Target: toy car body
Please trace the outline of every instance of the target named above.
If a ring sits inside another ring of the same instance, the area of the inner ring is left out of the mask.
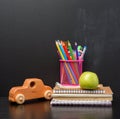
[[[44,98],[49,100],[53,97],[51,97],[52,93],[52,88],[50,86],[44,85],[43,81],[41,79],[35,78],[28,78],[30,79],[25,79],[24,84],[23,82],[23,86],[20,86],[12,87],[9,92],[9,101],[19,103],[17,104],[22,104],[26,101],[24,100],[28,100],[40,98]]]

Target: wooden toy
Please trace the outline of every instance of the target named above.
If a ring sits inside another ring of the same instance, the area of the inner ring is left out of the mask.
[[[52,88],[50,86],[44,85],[44,84],[42,80],[37,78],[28,78],[27,80],[26,78],[23,84],[23,86],[20,86],[12,87],[9,92],[9,101],[11,102],[15,102],[19,104],[22,104],[26,101],[24,100],[28,100],[40,98],[44,98],[48,100],[49,100],[53,97],[51,97],[52,93]]]

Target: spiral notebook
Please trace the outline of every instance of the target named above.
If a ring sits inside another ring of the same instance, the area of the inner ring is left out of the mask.
[[[65,105],[69,106],[73,106],[71,105],[77,106],[82,105],[82,106],[86,105],[87,106],[92,106],[90,105],[95,106],[97,106],[95,105],[100,106],[111,106],[112,104],[112,102],[108,100],[101,100],[97,101],[93,100],[63,100],[65,99],[61,100],[57,99],[52,99],[52,101],[50,103],[51,105],[56,106],[67,106]]]
[[[55,92],[53,88],[53,92],[52,96],[53,98],[56,97],[62,98],[60,97],[64,98],[62,97],[66,98],[69,97],[67,98],[73,97],[78,98],[82,97],[80,98],[86,98],[84,97],[88,98],[92,98],[99,97],[97,98],[101,97],[104,98],[108,97],[111,98],[113,93],[112,94],[112,89],[111,91],[110,87],[102,87],[102,89],[105,93],[101,93],[100,95],[100,92],[101,90],[96,91],[96,92],[95,94],[93,89],[93,91],[90,92],[92,93],[88,93],[91,91],[86,90],[86,92],[83,92],[85,91],[80,89],[80,93],[78,89],[75,93],[74,91],[76,90],[72,89],[66,90],[61,91],[63,90],[59,90],[59,94],[56,90]]]
[[[52,99],[50,104],[53,105],[103,105],[110,106],[112,103],[113,97],[113,93],[110,87],[109,86],[105,86],[101,85],[97,88],[99,89],[93,90],[83,90],[79,87],[80,88],[76,87],[78,88],[71,87],[73,88],[69,87],[65,88],[67,87],[61,87],[55,86],[53,89],[53,93],[52,95],[53,99]]]
[[[55,100],[62,100],[60,101],[65,100],[75,100],[76,101],[77,100],[84,101],[82,100],[87,101],[92,101],[90,100],[94,101],[92,100],[97,101],[103,101],[107,100],[108,101],[112,101],[114,99],[111,97],[54,97]]]
[[[105,92],[104,88],[103,90],[103,85],[101,84],[99,84],[98,88],[94,90],[84,90],[81,88],[79,87],[81,86],[68,86],[60,85],[61,84],[57,85],[53,88],[53,94],[104,94]]]

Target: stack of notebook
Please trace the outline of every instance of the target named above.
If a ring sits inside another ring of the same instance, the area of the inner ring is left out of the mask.
[[[53,89],[53,93],[52,95],[53,99],[51,101],[51,105],[99,105],[110,106],[112,103],[113,97],[113,93],[110,87],[108,86],[104,86],[101,84],[99,85],[97,89],[93,90],[84,90],[79,87],[81,86],[65,86],[58,83],[57,83]]]

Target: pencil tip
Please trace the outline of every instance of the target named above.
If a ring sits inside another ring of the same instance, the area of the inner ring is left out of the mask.
[[[77,42],[75,42],[75,45],[77,45]]]

